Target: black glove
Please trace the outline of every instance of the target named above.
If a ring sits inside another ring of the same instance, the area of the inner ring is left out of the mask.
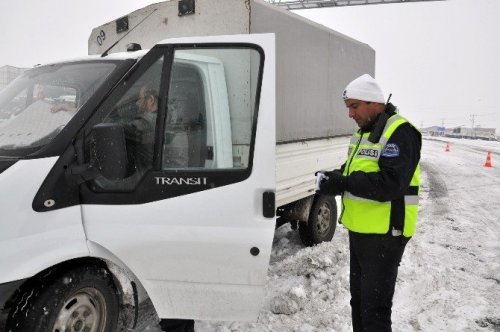
[[[323,180],[320,184],[320,188],[317,192],[324,195],[339,195],[347,189],[347,177],[343,176],[339,169],[333,171],[324,173],[327,178]]]

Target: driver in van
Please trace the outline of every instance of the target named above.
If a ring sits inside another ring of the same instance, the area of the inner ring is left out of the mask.
[[[137,102],[136,103],[138,111],[136,118],[132,120],[130,124],[140,136],[138,141],[144,144],[153,146],[158,108],[158,92],[146,85],[140,89]]]
[[[133,160],[135,160],[136,166],[139,170],[144,171],[152,166],[154,142],[155,131],[158,106],[158,92],[146,85],[145,85],[140,89],[136,103],[137,109],[137,116],[129,122],[125,127],[126,136],[132,144],[134,146],[130,146]]]
[[[146,114],[154,115],[156,118],[156,113],[158,109],[158,92],[146,85],[145,85],[140,89],[138,99],[136,104],[138,108],[139,112]]]

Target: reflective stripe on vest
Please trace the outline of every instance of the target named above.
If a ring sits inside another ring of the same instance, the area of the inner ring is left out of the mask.
[[[389,233],[391,209],[391,202],[381,202],[356,196],[346,191],[342,197],[343,209],[341,220],[345,227],[354,232],[372,234],[384,234]],[[398,127],[408,121],[396,113],[388,119],[380,139],[378,143],[371,143],[368,139],[370,133],[362,133],[356,132],[352,137],[349,145],[348,156],[348,161],[344,170],[344,175],[350,175],[353,171],[376,172],[380,171],[378,161],[390,137]],[[418,164],[413,175],[408,189],[404,196],[405,212],[403,235],[409,237],[413,235],[415,231],[418,211],[418,196],[420,184],[420,168]]]

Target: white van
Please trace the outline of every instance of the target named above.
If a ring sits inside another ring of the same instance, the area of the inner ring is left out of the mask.
[[[251,320],[257,317],[263,295],[275,224],[275,164],[274,35],[268,34],[167,40],[149,51],[84,59],[38,67],[27,71],[0,93],[0,171],[1,212],[0,229],[0,303],[2,310],[2,327],[9,331],[64,331],[76,324],[86,331],[112,331],[134,325],[138,288],[143,288],[151,299],[160,317],[227,320]],[[141,90],[151,94],[157,104],[156,110],[149,115],[139,107],[137,100]],[[151,122],[149,129],[134,125],[136,121]],[[236,103],[230,105],[228,95],[237,95]]]

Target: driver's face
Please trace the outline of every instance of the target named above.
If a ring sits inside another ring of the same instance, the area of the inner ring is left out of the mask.
[[[148,111],[147,110],[147,102],[146,97],[144,91],[144,89],[141,89],[139,93],[138,99],[136,103],[137,107],[138,107],[139,111],[144,112]]]

